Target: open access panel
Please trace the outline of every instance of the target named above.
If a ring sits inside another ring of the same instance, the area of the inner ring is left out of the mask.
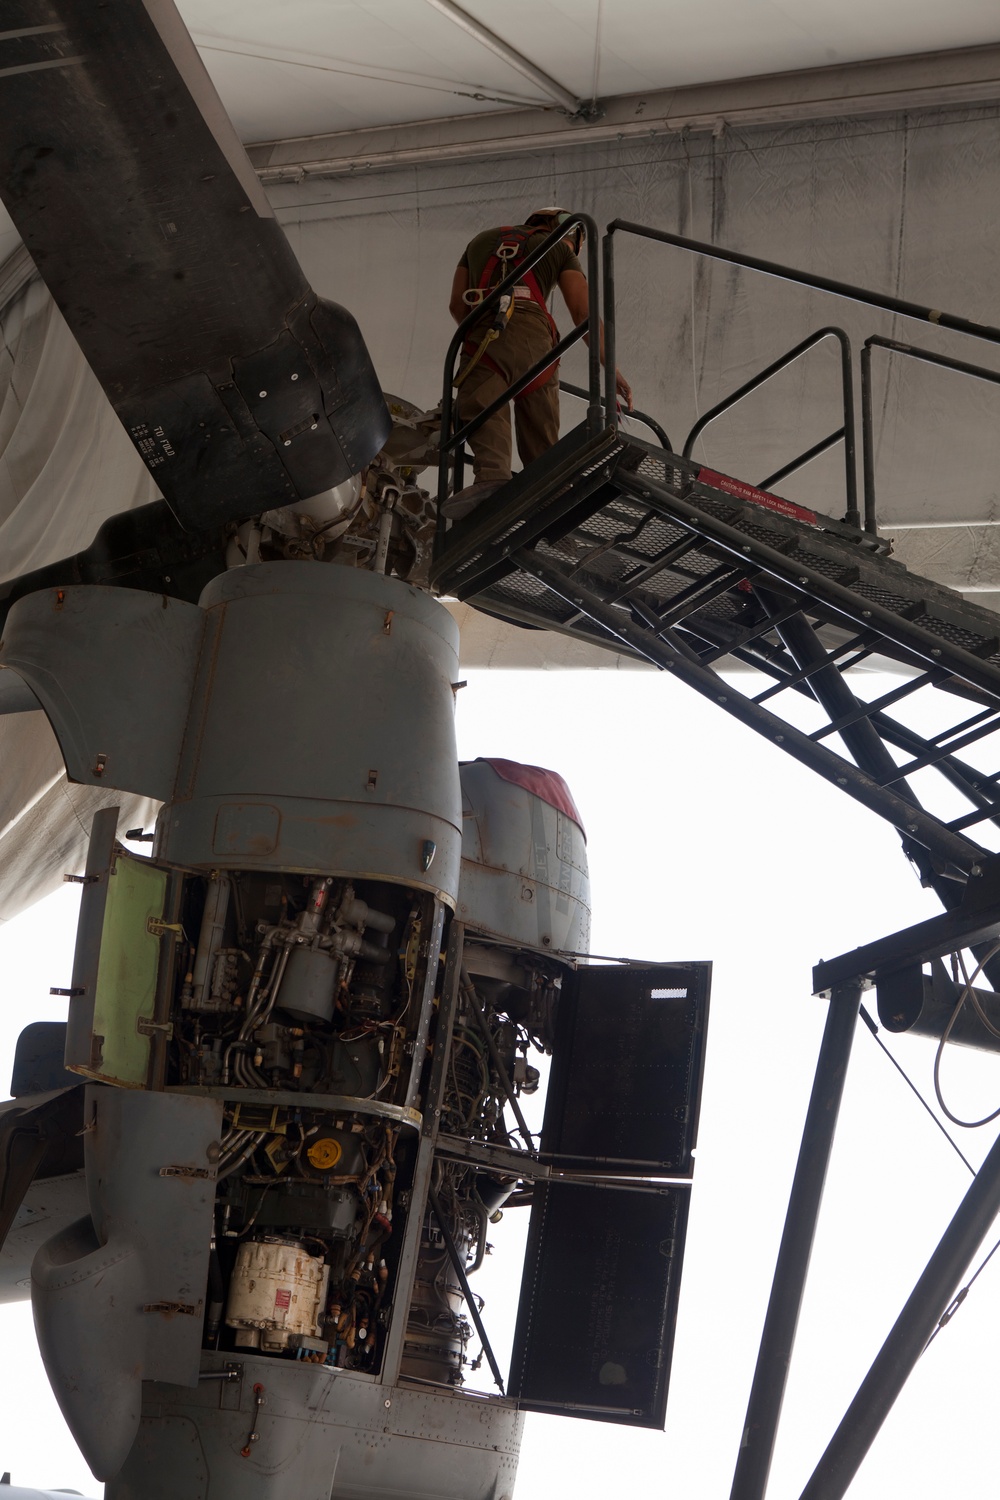
[[[703,1074],[711,964],[619,965],[581,969],[563,989],[540,1147],[541,1159],[563,1174],[559,1180],[535,1183],[509,1390],[524,1408],[661,1428],[664,1421]]]

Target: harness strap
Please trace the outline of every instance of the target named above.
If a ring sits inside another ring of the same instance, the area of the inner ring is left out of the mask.
[[[488,258],[476,288],[483,294],[490,289],[497,266],[501,267],[500,282],[515,270],[524,256],[526,244],[538,231],[506,226],[500,229],[500,238],[495,249]],[[501,299],[502,319],[500,313],[476,348],[474,340],[468,340],[463,351],[471,360],[455,382],[457,389],[480,361],[502,377],[503,373],[485,351],[498,338],[513,314],[515,297]],[[530,293],[530,299],[544,313],[554,345],[558,342],[558,329],[549,311],[533,270],[527,270],[515,285],[524,285]],[[515,399],[528,395],[550,381],[558,361],[546,368]]]
[[[487,260],[478,284],[479,289],[487,291],[491,286],[497,265],[502,264],[501,280],[515,270],[523,258],[527,242],[537,234],[537,230],[508,226],[501,229],[501,237],[496,248]],[[534,271],[529,269],[519,278],[519,282],[527,287],[533,300],[544,313],[554,336],[554,340],[558,340],[558,331],[549,311]]]

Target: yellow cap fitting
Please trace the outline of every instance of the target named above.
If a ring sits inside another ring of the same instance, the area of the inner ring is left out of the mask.
[[[327,1137],[322,1137],[311,1144],[307,1150],[307,1156],[311,1165],[319,1171],[328,1171],[335,1167],[340,1160],[343,1153],[340,1143],[334,1139]]]

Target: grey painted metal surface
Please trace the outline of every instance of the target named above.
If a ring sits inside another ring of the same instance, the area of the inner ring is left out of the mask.
[[[71,780],[92,785],[111,785],[164,799],[173,785],[203,618],[197,606],[142,591],[89,585],[47,590],[25,597],[11,612],[4,631],[2,664],[18,674],[38,698],[54,728]]]
[[[54,726],[71,779],[171,798],[159,825],[158,853],[184,866],[287,869],[390,879],[456,899],[461,833],[451,686],[457,675],[458,628],[437,601],[404,583],[347,568],[283,562],[237,569],[216,579],[198,607],[136,590],[84,587],[45,591],[21,600],[8,619],[2,660],[35,692]],[[310,732],[290,731],[309,704]],[[24,693],[13,692],[11,704],[23,707]]]
[[[523,1419],[511,1404],[489,1399],[382,1385],[358,1376],[296,1362],[206,1354],[203,1373],[219,1375],[230,1362],[240,1370],[240,1380],[204,1379],[194,1390],[149,1383],[144,1389],[143,1416],[137,1442],[121,1473],[107,1485],[105,1500],[203,1500],[218,1495],[239,1495],[242,1500],[479,1500],[510,1500]],[[255,1388],[264,1401],[257,1409]],[[260,1436],[248,1442],[252,1429]]]
[[[30,1271],[34,1255],[43,1243],[87,1213],[87,1194],[83,1171],[79,1171],[47,1179],[37,1180],[28,1188],[10,1231],[0,1251],[0,1304],[27,1300],[30,1295],[31,1280]]]
[[[113,863],[118,816],[118,808],[108,806],[95,813],[88,848],[78,922],[69,1008],[65,1048],[65,1060],[68,1067],[90,1066],[95,1004],[95,982],[99,967],[101,943],[108,893],[109,873]]]
[[[189,651],[181,707],[165,724],[166,756],[181,757],[174,794],[161,819],[156,860],[135,859],[116,845],[116,809],[98,814],[87,863],[66,1056],[76,1070],[136,1087],[87,1087],[85,1205],[70,1186],[34,1257],[31,1286],[42,1355],[68,1424],[95,1474],[113,1480],[109,1495],[328,1497],[428,1500],[496,1500],[512,1492],[521,1427],[515,1408],[453,1391],[379,1384],[372,1375],[304,1362],[201,1352],[223,1099],[234,1094],[242,1107],[344,1109],[359,1118],[422,1125],[419,1112],[385,1100],[245,1087],[145,1092],[151,1077],[136,1049],[136,1031],[154,1031],[165,1013],[130,1005],[138,965],[153,984],[145,949],[172,928],[162,857],[193,867],[257,871],[294,870],[428,889],[450,906],[457,899],[462,829],[459,777],[453,723],[458,629],[440,604],[397,580],[343,568],[283,562],[235,570],[217,579],[187,617],[199,621],[197,659]],[[520,814],[517,871],[507,876],[506,899],[522,902],[528,879],[546,911],[558,900],[568,920],[583,857],[582,836],[573,821],[512,785]],[[388,1370],[399,1371],[433,1149],[427,1137],[412,1190]],[[417,947],[405,959],[421,975],[407,1103],[419,1085],[439,979],[436,960],[421,970]],[[138,632],[118,632],[103,663],[109,684],[128,665]],[[429,956],[441,952],[445,908],[424,898],[430,919],[422,942]],[[242,1381],[199,1380],[200,1359],[217,1375],[228,1357],[247,1371]],[[141,900],[122,906],[131,871],[161,882]],[[59,667],[67,723],[72,719],[74,676]],[[160,598],[136,593],[136,618],[147,619]],[[22,1235],[10,1279],[22,1280],[28,1244]],[[523,928],[530,946],[546,944],[536,924]],[[102,978],[113,970],[109,1005],[101,1006]],[[260,810],[273,815],[273,839],[266,838]],[[547,873],[558,848],[564,879]],[[148,1398],[139,1431],[142,1382]],[[499,907],[504,890],[487,885]]]
[[[89,1214],[56,1234],[39,1249],[32,1266],[32,1304],[43,1361],[67,1423],[93,1472],[101,1479],[117,1471],[132,1445],[139,1422],[142,1377],[161,1376],[176,1382],[197,1383],[222,1109],[217,1101],[90,1085],[85,1106],[86,1178]]]
[[[276,868],[387,879],[434,892],[452,904],[457,890],[461,832],[452,686],[457,673],[457,629],[445,610],[427,595],[394,579],[341,567],[284,561],[236,569],[215,579],[201,599],[209,620],[176,791],[158,822],[157,854],[186,866],[256,869]]]
[[[11,670],[0,671],[0,715],[36,711],[42,708],[42,704],[25,681]]]
[[[590,888],[585,839],[582,828],[565,813],[526,789],[502,778],[488,762],[482,759],[461,766],[463,835],[458,914],[470,930],[539,950],[585,952],[590,944]]]

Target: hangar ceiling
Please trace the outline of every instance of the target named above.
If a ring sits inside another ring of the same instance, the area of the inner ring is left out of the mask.
[[[551,102],[526,76],[427,0],[222,0],[181,0],[179,8],[245,143],[415,121]],[[947,7],[931,0],[797,0],[487,0],[462,0],[462,8],[581,101],[902,55],[996,43],[999,30],[995,0],[956,0]]]

